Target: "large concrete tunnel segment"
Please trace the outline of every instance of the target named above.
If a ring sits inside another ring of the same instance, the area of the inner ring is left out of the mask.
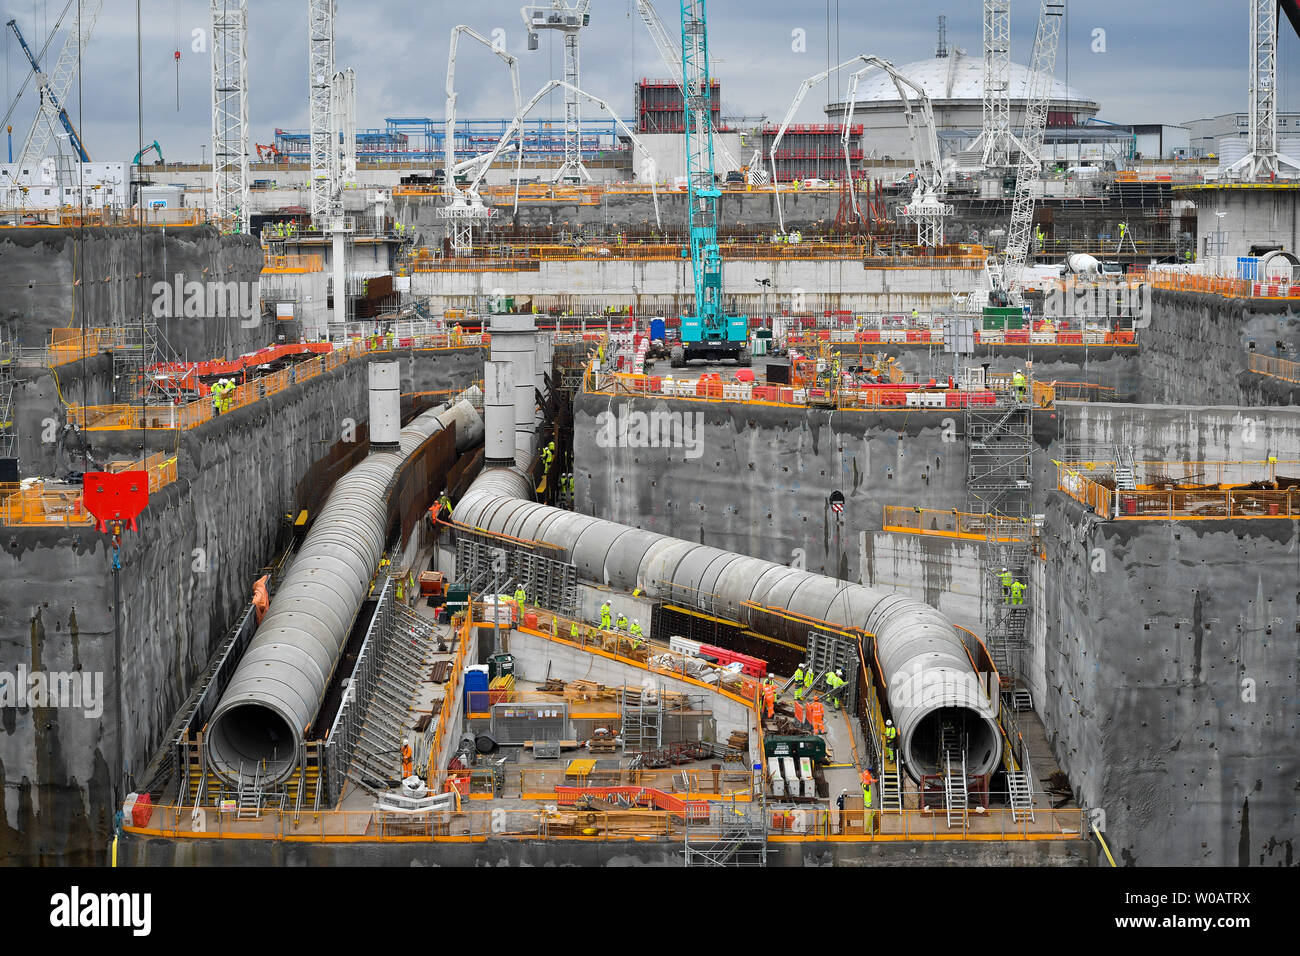
[[[339,479],[299,550],[262,623],[238,665],[210,721],[205,741],[208,766],[224,780],[237,785],[242,767],[250,775],[257,766],[260,777],[272,786],[289,778],[300,761],[306,732],[314,721],[386,543],[388,501],[393,480],[402,462],[432,435],[454,425],[458,451],[477,445],[483,438],[483,423],[471,400],[479,391],[474,387],[453,403],[422,414],[401,430],[396,450],[376,451]]]
[[[966,736],[967,772],[974,774],[993,773],[1001,760],[1001,737],[996,721],[996,703],[986,695],[962,640],[946,617],[931,606],[898,595],[702,545],[531,502],[527,479],[515,469],[486,470],[457,505],[457,520],[486,531],[547,542],[563,549],[584,579],[627,591],[640,588],[646,595],[723,617],[802,646],[809,628],[779,610],[841,626],[861,628],[875,635],[877,654],[887,690],[891,714],[900,732],[904,765],[912,777],[944,771],[939,732],[946,721]]]

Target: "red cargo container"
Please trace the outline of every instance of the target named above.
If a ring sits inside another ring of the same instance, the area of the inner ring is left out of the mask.
[[[1005,334],[1005,341],[1008,343],[1018,343],[1027,344],[1030,339],[1030,333],[1024,330],[1018,331],[1012,331],[1008,330]]]
[[[1083,332],[1059,332],[1057,338],[1059,344],[1083,344]]]
[[[967,393],[955,390],[945,392],[946,407],[953,408],[965,407],[967,403]]]

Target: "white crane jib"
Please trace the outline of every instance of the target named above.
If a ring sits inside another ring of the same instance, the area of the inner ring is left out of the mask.
[[[79,29],[75,22],[69,27],[59,57],[53,70],[44,76],[44,82],[38,77],[40,104],[18,160],[19,168],[29,167],[44,157],[51,137],[60,124],[59,105],[66,104],[73,83],[77,75],[80,58],[88,43],[102,6],[102,0],[94,0],[81,9]]]
[[[1034,189],[1037,184],[1041,165],[1040,154],[1043,145],[1059,38],[1066,10],[1065,0],[1043,0],[1035,41],[1025,113],[1025,122],[1021,140],[1022,149],[1017,170],[1016,187],[1008,236],[1002,282],[1012,299],[1017,298],[1021,285],[1022,275],[1029,248],[1034,206]]]
[[[538,31],[545,29],[562,32],[565,58],[565,157],[555,176],[556,182],[572,179],[591,181],[592,177],[582,162],[581,153],[581,120],[579,96],[572,91],[580,89],[579,32],[590,23],[590,0],[579,0],[572,6],[565,6],[562,0],[553,0],[549,6],[537,5],[521,7],[521,14],[528,37],[528,48],[535,51],[538,47]]]

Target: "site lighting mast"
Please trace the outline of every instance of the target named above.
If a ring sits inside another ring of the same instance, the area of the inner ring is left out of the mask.
[[[543,30],[556,30],[563,34],[565,65],[565,157],[555,176],[555,181],[574,183],[593,180],[581,159],[581,118],[579,96],[572,91],[580,88],[579,32],[590,23],[590,0],[579,0],[572,6],[565,6],[562,0],[553,0],[550,6],[525,6],[520,9],[528,37],[528,48],[535,51],[538,47],[538,31]]]

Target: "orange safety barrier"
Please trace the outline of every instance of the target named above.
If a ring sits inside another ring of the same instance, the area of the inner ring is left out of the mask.
[[[902,506],[884,506],[883,531],[932,535],[970,540],[986,541],[988,537],[984,515],[977,514]],[[1019,519],[1002,519],[1002,521],[1020,521],[1024,528],[1024,538],[999,536],[997,541],[1015,541],[1028,539],[1031,528],[1029,522]]]
[[[143,427],[150,430],[187,430],[210,421],[217,416],[215,398],[209,395],[187,404],[155,405],[122,404],[91,406],[68,405],[69,421],[88,430],[131,430]],[[224,411],[233,411],[321,375],[371,351],[369,337],[359,337],[346,345],[274,373],[249,379],[226,396]],[[486,340],[488,336],[462,336],[462,346],[425,343],[410,339],[405,347],[423,348],[472,347]],[[385,338],[374,351],[389,351]],[[447,341],[446,337],[426,337],[435,341]]]
[[[1151,287],[1166,290],[1207,293],[1236,298],[1300,299],[1300,283],[1280,282],[1263,282],[1245,279],[1155,270],[1150,270],[1147,275]]]
[[[1276,378],[1291,384],[1300,384],[1300,362],[1263,355],[1256,352],[1248,352],[1248,366],[1251,372]]]
[[[323,258],[319,255],[266,255],[264,261],[263,273],[270,274],[298,274],[319,272],[323,270]]]

